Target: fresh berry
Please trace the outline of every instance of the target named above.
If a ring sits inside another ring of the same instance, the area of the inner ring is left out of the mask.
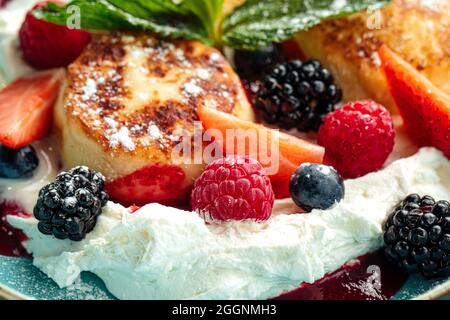
[[[445,154],[447,158],[450,158],[450,97],[432,83],[412,66],[384,45],[379,52],[382,63],[382,67],[386,76],[390,92],[403,119],[404,125],[407,132],[414,142],[421,146],[432,146],[438,148]]]
[[[279,63],[285,60],[281,45],[277,44],[271,44],[272,45],[252,51],[240,50],[236,50],[234,54],[234,64],[237,72],[241,78],[252,81],[259,78],[268,72]]]
[[[5,178],[14,179],[24,177],[30,175],[37,167],[39,163],[39,160],[34,149],[30,146],[23,147],[18,149],[11,149],[7,147],[0,145],[0,178]]]
[[[75,60],[81,53],[90,41],[91,37],[89,33],[84,31],[69,28],[65,26],[58,25],[42,20],[37,19],[33,14],[34,10],[41,8],[49,2],[45,1],[37,4],[30,12],[28,12],[19,32],[20,47],[21,47],[24,59],[32,66],[38,69],[46,69],[62,67],[66,66]]]
[[[104,191],[105,179],[102,174],[92,171],[88,168],[83,166],[79,166],[67,172],[62,172],[57,176],[55,181],[45,186],[40,190],[37,202],[33,211],[35,218],[39,220],[38,227],[39,231],[44,234],[49,235],[53,234],[57,239],[69,239],[73,241],[81,241],[95,227],[97,220],[108,200],[108,194]]]
[[[26,146],[35,140],[41,139],[51,128],[53,108],[52,108],[57,98],[64,75],[64,70],[56,70],[36,74],[29,77],[18,79],[0,91],[0,143],[10,148],[18,148]]]
[[[355,178],[380,169],[393,149],[395,136],[394,127],[390,113],[382,106],[372,101],[360,101],[349,103],[326,117],[324,123],[320,129],[318,136],[318,143],[325,147],[325,163],[331,164],[344,178]]]
[[[257,160],[264,166],[270,176],[271,182],[277,198],[282,198],[289,197],[289,182],[292,175],[302,163],[307,162],[321,163],[324,155],[324,148],[293,136],[279,132],[251,122],[239,119],[229,114],[210,108],[200,107],[198,110],[199,117],[202,122],[205,129],[216,129],[207,131],[214,139],[214,141],[223,147],[225,154],[231,155],[238,154],[242,156],[248,156]],[[257,139],[252,148],[247,142],[245,145],[245,150],[240,150],[234,141],[227,141],[227,131],[230,130],[241,130],[254,133]],[[270,146],[273,143],[275,150],[270,151]],[[275,164],[278,166],[277,170],[272,170]],[[267,161],[268,154],[273,161]],[[255,150],[254,145],[257,145],[259,150]],[[265,150],[264,146],[269,146]],[[244,155],[239,153],[244,151]]]
[[[446,276],[450,275],[450,203],[444,200],[436,201],[430,196],[421,197],[416,194],[411,194],[399,203],[388,218],[384,228],[384,234],[385,250],[387,257],[401,268],[409,272],[420,272],[427,277],[442,276]]]
[[[2,7],[6,6],[6,4],[11,0],[0,0],[0,7]]]
[[[189,193],[191,189],[187,183],[186,175],[181,167],[173,165],[149,165],[138,170],[130,174],[108,182],[106,185],[106,189],[110,196],[111,200],[116,201],[124,205],[128,206],[136,204],[139,205],[144,205],[151,202],[156,202],[177,207],[188,206],[189,198]]]
[[[208,222],[238,220],[246,220],[263,221],[268,219],[271,215],[274,202],[274,195],[270,180],[264,172],[263,167],[254,159],[237,156],[228,156],[228,157],[217,160],[210,164],[196,181],[191,196],[191,203],[192,209],[196,211]]]
[[[308,212],[314,209],[318,209],[325,210],[330,208],[343,199],[345,194],[345,187],[342,178],[334,168],[320,164],[304,163],[299,168],[292,176],[290,183],[290,189],[291,197],[298,206]]]
[[[318,60],[311,60],[304,62],[298,60],[294,60],[279,65],[273,69],[272,73],[268,75],[260,85],[255,95],[254,104],[256,108],[260,111],[264,120],[270,124],[276,124],[280,127],[288,130],[294,128],[305,132],[318,130],[326,114],[335,110],[335,105],[341,100],[342,94],[341,90],[334,84],[334,80],[330,71],[322,66]]]

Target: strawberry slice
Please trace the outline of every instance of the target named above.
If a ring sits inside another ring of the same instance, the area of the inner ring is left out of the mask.
[[[184,171],[180,167],[173,165],[160,164],[158,165],[148,165],[130,174],[108,182],[106,185],[106,189],[111,199],[112,200],[127,206],[142,205],[153,202],[157,202],[166,205],[181,207],[186,205],[191,189],[186,184],[186,177]]]
[[[403,119],[405,128],[412,140],[420,146],[432,146],[438,148],[445,154],[447,158],[450,158],[450,96],[447,95],[438,88],[412,66],[387,47],[383,45],[379,51],[383,69],[387,80],[389,89]]]
[[[19,148],[25,146],[34,141],[40,139],[50,130],[51,126],[52,114],[53,106],[57,98],[64,75],[64,71],[61,69],[35,74],[31,76],[18,79],[0,91],[0,143],[10,148]]]
[[[290,177],[303,162],[323,163],[324,149],[320,146],[311,143],[287,134],[282,133],[248,121],[242,120],[229,114],[218,111],[214,109],[203,107],[199,107],[198,114],[204,127],[212,138],[224,148],[224,153],[228,155],[233,154],[237,154],[251,157],[258,160],[270,176],[273,188],[277,198],[289,197],[289,185]],[[245,130],[241,133],[250,133],[256,136],[256,142],[257,146],[251,144],[251,140],[246,140],[245,147],[239,146],[239,140],[235,137],[239,135],[237,130]],[[279,144],[272,154],[270,146],[272,142]],[[276,159],[278,156],[278,170],[274,170],[274,162],[270,159]],[[229,135],[227,140],[227,130],[229,134],[231,129],[235,133],[234,141],[231,141],[232,136]]]

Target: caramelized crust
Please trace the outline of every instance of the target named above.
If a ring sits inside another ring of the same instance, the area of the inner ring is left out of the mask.
[[[376,13],[368,12],[357,14],[347,18],[326,21],[306,32],[300,33],[297,37],[298,42],[308,56],[316,57],[333,70],[339,83],[343,87],[345,100],[352,100],[364,98],[370,98],[375,99],[394,109],[394,105],[387,90],[385,81],[380,71],[377,50],[382,44],[386,44],[426,75],[438,86],[450,93],[450,26],[450,0],[394,0],[391,4]]]
[[[215,107],[222,111],[232,113],[242,92],[241,85],[223,56],[216,49],[210,48],[193,41],[178,41],[170,42],[141,35],[115,34],[97,36],[79,59],[69,67],[65,95],[65,112],[75,121],[79,121],[87,135],[102,145],[105,150],[121,152],[125,151],[132,152],[140,148],[153,148],[156,144],[162,148],[171,147],[177,141],[170,135],[178,128],[193,130],[193,122],[197,119],[196,108],[201,105],[207,105]],[[120,141],[121,149],[114,138],[118,131],[125,136],[118,138],[130,141]]]
[[[68,67],[66,86],[56,107],[55,116],[56,125],[61,133],[64,165],[70,167],[81,164],[87,165],[102,172],[109,178],[117,178],[151,164],[172,164],[171,153],[182,137],[192,137],[197,116],[196,110],[198,106],[205,105],[230,113],[247,120],[254,120],[253,112],[238,77],[221,53],[217,50],[195,41],[168,41],[141,33],[96,34],[92,42],[77,60]],[[202,169],[201,165],[191,167],[197,171]],[[186,165],[186,172],[189,177],[191,169]]]

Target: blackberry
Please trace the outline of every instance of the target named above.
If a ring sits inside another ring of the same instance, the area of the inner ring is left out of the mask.
[[[384,232],[385,252],[388,258],[405,271],[410,272],[419,272],[428,277],[438,277],[450,275],[450,203],[447,201],[436,201],[430,196],[425,196],[421,197],[416,194],[411,194],[398,204],[387,220],[384,227]]]
[[[30,146],[26,146],[18,149],[12,149],[2,145],[0,145],[0,178],[15,179],[25,177],[32,175],[33,171],[37,168],[39,164],[39,160],[34,149]]]
[[[305,62],[298,60],[293,60],[288,62],[280,64],[274,68],[270,75],[266,76],[263,82],[260,82],[254,93],[254,105],[261,112],[263,120],[270,124],[276,124],[281,128],[289,130],[295,128],[302,132],[317,131],[322,123],[327,114],[335,110],[335,105],[342,99],[342,91],[334,84],[334,80],[330,71],[322,66],[320,62],[316,60],[309,60]]]
[[[41,233],[48,235],[53,235],[59,239],[69,239],[73,241],[81,241],[95,227],[98,217],[101,213],[109,198],[108,194],[104,191],[105,179],[103,175],[84,166],[79,166],[67,172],[62,172],[56,177],[55,181],[45,186],[40,190],[37,202],[34,208],[34,216],[39,221],[38,228]]]
[[[234,51],[233,60],[236,71],[243,80],[250,81],[255,81],[268,72],[279,63],[285,61],[286,59],[280,44],[272,44],[268,46],[254,51],[240,50]]]

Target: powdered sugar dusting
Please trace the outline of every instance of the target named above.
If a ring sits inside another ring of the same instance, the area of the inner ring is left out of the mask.
[[[174,146],[177,139],[171,139],[171,135],[177,126],[191,131],[192,124],[197,118],[195,111],[198,106],[207,105],[229,113],[235,106],[238,98],[243,96],[241,84],[224,58],[218,51],[193,41],[168,41],[138,33],[133,35],[117,33],[113,34],[96,36],[81,56],[68,70],[68,83],[70,83],[64,106],[68,112],[80,120],[87,134],[100,143],[106,150],[130,152],[142,147],[146,148],[157,147],[166,152],[170,146]]]
[[[185,94],[192,96],[199,96],[203,91],[203,89],[199,86],[197,84],[195,80],[191,80],[191,81],[185,84],[183,89]]]
[[[134,143],[129,134],[129,129],[126,127],[121,127],[118,131],[108,137],[109,141],[111,147],[114,148],[120,145],[125,149],[129,151],[133,151],[136,147]]]
[[[83,88],[83,94],[82,99],[85,100],[89,100],[97,91],[97,86],[96,82],[92,79],[87,79],[86,82],[86,84]]]

